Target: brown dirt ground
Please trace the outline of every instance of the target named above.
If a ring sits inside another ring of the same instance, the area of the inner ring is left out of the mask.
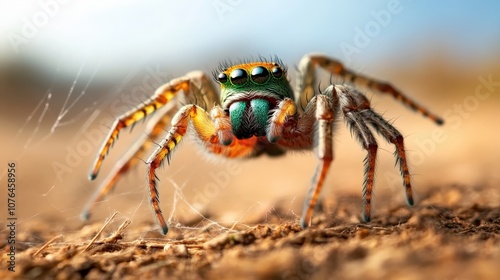
[[[235,225],[232,229],[221,229],[208,224],[202,228],[198,220],[186,225],[198,228],[180,231],[173,229],[165,240],[158,235],[139,238],[119,227],[121,222],[109,224],[95,242],[88,246],[103,224],[88,225],[81,230],[59,236],[51,230],[47,223],[33,224],[29,232],[19,235],[18,271],[7,276],[20,278],[95,279],[118,279],[170,277],[189,279],[323,279],[331,278],[400,279],[495,279],[500,273],[500,205],[492,206],[470,202],[469,198],[484,192],[485,188],[456,185],[426,193],[415,207],[398,206],[390,207],[379,206],[375,220],[368,224],[358,223],[360,210],[357,203],[342,203],[346,199],[323,200],[313,220],[313,227],[303,231],[295,219],[288,219],[286,207],[276,207],[274,212],[252,226]],[[2,273],[5,277],[6,262],[2,260],[1,267]],[[44,243],[55,237],[55,241],[44,247]],[[2,259],[8,247],[2,245]],[[491,201],[500,201],[498,197],[490,197]]]

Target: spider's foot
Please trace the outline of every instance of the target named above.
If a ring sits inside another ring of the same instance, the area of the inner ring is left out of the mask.
[[[93,173],[89,174],[89,180],[91,181],[95,180],[98,174],[98,173],[91,172]]]
[[[80,215],[80,219],[84,221],[88,221],[90,219],[91,215],[92,214],[88,211],[87,210],[83,211]]]
[[[414,202],[413,198],[407,198],[406,201],[409,206],[414,206]]]
[[[309,223],[304,220],[306,219],[301,219],[300,221],[300,225],[302,229],[307,229],[309,227]]]
[[[371,216],[365,213],[363,213],[362,218],[363,222],[368,223],[371,221]]]
[[[167,234],[169,230],[168,226],[164,225],[166,226],[164,226],[160,228],[160,232],[162,235],[166,235]]]

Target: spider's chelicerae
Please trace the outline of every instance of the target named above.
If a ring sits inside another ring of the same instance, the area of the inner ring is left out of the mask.
[[[307,227],[333,157],[333,133],[335,121],[341,114],[345,122],[367,153],[365,160],[365,179],[363,183],[363,221],[370,221],[372,192],[377,151],[377,143],[371,130],[378,132],[382,137],[395,146],[395,155],[401,174],[408,204],[414,204],[407,160],[402,136],[399,131],[370,107],[370,102],[364,94],[351,86],[332,84],[322,91],[315,91],[316,67],[320,67],[350,84],[377,92],[391,95],[413,109],[428,117],[438,124],[442,124],[443,120],[416,103],[389,84],[360,75],[346,69],[340,62],[322,55],[312,54],[304,56],[298,66],[297,86],[294,93],[287,77],[287,72],[280,60],[248,62],[235,65],[223,64],[213,77],[220,87],[220,94],[216,90],[205,73],[196,71],[191,72],[160,87],[151,98],[138,107],[124,114],[117,119],[99,152],[89,179],[95,179],[106,155],[122,129],[130,126],[164,106],[181,93],[189,100],[196,100],[195,104],[182,105],[179,101],[171,103],[173,109],[152,119],[147,128],[147,132],[118,163],[107,179],[88,204],[82,215],[85,219],[89,219],[91,207],[112,190],[118,178],[128,171],[144,154],[151,142],[147,138],[158,139],[164,129],[170,125],[168,132],[146,163],[148,168],[147,173],[151,203],[163,234],[168,233],[168,227],[159,205],[156,170],[170,155],[186,134],[190,123],[203,148],[214,154],[230,158],[253,157],[263,154],[274,156],[284,154],[286,150],[315,150],[319,163],[306,199],[300,223],[303,228]]]

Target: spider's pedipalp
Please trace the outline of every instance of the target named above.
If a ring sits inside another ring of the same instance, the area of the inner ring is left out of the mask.
[[[286,98],[279,103],[277,108],[272,115],[266,136],[270,143],[275,143],[280,139],[283,133],[284,125],[287,118],[295,115],[297,110],[296,111],[296,106],[292,99]]]
[[[234,136],[231,127],[231,123],[229,118],[227,118],[225,113],[223,109],[217,106],[212,109],[210,114],[212,119],[214,120],[214,124],[220,144],[221,144],[225,146],[229,146],[233,141]]]

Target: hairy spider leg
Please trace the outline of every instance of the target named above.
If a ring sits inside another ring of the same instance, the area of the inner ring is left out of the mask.
[[[143,136],[138,139],[127,153],[116,163],[114,168],[95,193],[86,205],[81,215],[82,220],[89,220],[92,208],[96,202],[101,201],[107,194],[113,190],[117,182],[122,176],[130,171],[139,162],[146,152],[151,146],[152,142],[160,138],[160,135],[164,132],[166,127],[170,124],[172,117],[179,107],[178,102],[167,104],[166,111],[150,120],[149,121]],[[188,85],[188,92],[181,87],[183,93],[186,98],[193,98],[197,100],[202,99],[207,104],[218,104],[217,94],[213,86],[205,74],[201,72],[191,72],[184,77],[192,80]],[[172,86],[173,82],[166,84]],[[178,81],[183,81],[181,77]]]
[[[208,151],[230,158],[249,156],[255,151],[257,140],[255,137],[241,140],[235,138],[232,132],[229,116],[225,115],[223,109],[218,106],[213,107],[210,115],[203,108],[192,104],[183,106],[175,115],[172,120],[172,126],[167,134],[165,138],[147,161],[148,169],[148,179],[151,202],[156,217],[160,226],[161,233],[164,235],[168,232],[168,226],[163,216],[159,203],[159,193],[157,189],[157,177],[155,173],[157,168],[162,164],[165,158],[169,159],[173,151],[185,135],[188,129],[189,122],[191,122],[196,136]]]
[[[373,188],[378,145],[372,133],[367,125],[367,120],[363,117],[363,112],[367,110],[371,110],[369,100],[361,93],[352,89],[342,86],[336,86],[341,109],[345,120],[349,128],[363,148],[368,152],[364,160],[364,171],[363,192],[363,220],[367,222],[370,221],[371,213],[371,204]]]
[[[327,174],[327,172],[333,159],[333,129],[334,123],[338,110],[338,100],[336,95],[332,94],[334,87],[329,87],[324,94],[318,94],[309,102],[317,106],[308,106],[306,109],[306,113],[315,113],[315,117],[317,125],[317,133],[315,141],[317,142],[317,154],[319,162],[312,180],[312,184],[305,200],[303,212],[300,222],[302,228],[306,228],[309,226],[314,208],[316,204]],[[314,108],[316,112],[307,112],[309,108]]]
[[[393,126],[385,120],[378,114],[371,109],[369,109],[361,112],[365,120],[367,120],[371,127],[372,127],[389,142],[395,145],[396,149],[394,155],[396,159],[396,162],[399,166],[400,172],[403,179],[403,185],[405,189],[406,199],[408,205],[413,206],[414,204],[411,183],[411,178],[407,161],[406,157],[406,153],[404,145],[404,139],[400,132]]]
[[[396,147],[396,161],[399,165],[406,193],[407,203],[413,206],[413,199],[409,172],[402,135],[391,125],[371,109],[369,101],[364,94],[351,88],[339,85],[332,85],[323,92],[313,97],[307,106],[302,117],[312,114],[316,115],[317,129],[316,141],[318,157],[320,161],[313,178],[311,187],[306,198],[303,213],[301,219],[301,225],[304,229],[309,226],[314,208],[322,188],[328,169],[333,158],[333,125],[339,110],[343,114],[345,122],[360,144],[368,152],[364,162],[363,201],[363,221],[369,222],[371,217],[371,206],[378,145],[373,133],[369,129],[368,124]],[[301,124],[307,123],[311,124],[311,120],[298,120]],[[280,140],[279,144],[286,144]],[[294,137],[286,137],[287,140]]]
[[[152,143],[151,141],[155,141],[165,131],[165,127],[169,126],[172,116],[168,113],[162,115],[158,115],[153,119],[150,120],[144,133],[125,154],[121,157],[107,177],[96,191],[92,197],[87,203],[81,215],[82,220],[86,220],[90,219],[92,209],[96,203],[104,199],[114,188],[117,182],[123,175],[127,173],[141,161],[147,150],[151,147]]]
[[[297,93],[300,97],[300,104],[303,105],[307,104],[307,99],[312,97],[314,95],[315,77],[315,67],[318,66],[334,75],[340,76],[346,81],[350,82],[355,85],[384,94],[389,94],[409,107],[413,110],[419,112],[424,116],[429,118],[437,124],[440,125],[444,123],[444,120],[440,117],[434,114],[424,107],[420,105],[387,82],[378,81],[374,79],[355,73],[347,69],[338,61],[324,55],[318,54],[308,54],[302,58],[299,64],[299,74],[297,82]]]
[[[342,86],[334,86],[338,95],[340,106],[347,124],[358,141],[367,152],[367,155],[364,161],[365,176],[363,184],[363,220],[368,223],[371,219],[371,205],[378,145],[373,135],[368,126],[369,125],[385,138],[389,142],[395,145],[395,149],[396,164],[399,164],[399,168],[403,179],[403,185],[405,189],[406,198],[408,205],[413,205],[413,200],[410,176],[404,145],[404,141],[401,133],[378,114],[371,109],[369,101],[364,94],[354,89]]]
[[[287,98],[281,101],[271,118],[268,133],[268,139],[278,139],[277,145],[291,149],[312,149],[316,143],[319,162],[312,180],[310,189],[304,203],[304,207],[300,223],[303,228],[308,228],[314,208],[316,204],[330,165],[333,159],[333,129],[338,109],[338,100],[337,96],[333,94],[334,88],[329,86],[324,92],[314,96],[308,103],[304,110],[303,114],[297,116],[297,106],[291,99]]]
[[[146,117],[165,105],[175,97],[178,92],[182,91],[187,94],[194,87],[198,86],[195,83],[202,86],[207,93],[202,97],[207,102],[218,102],[215,90],[204,73],[197,71],[189,73],[183,77],[175,79],[157,89],[151,98],[144,102],[144,104],[138,108],[133,109],[120,116],[114,123],[99,152],[89,177],[93,181],[97,176],[103,161],[112,145],[117,140],[120,130],[133,125],[138,121]]]

